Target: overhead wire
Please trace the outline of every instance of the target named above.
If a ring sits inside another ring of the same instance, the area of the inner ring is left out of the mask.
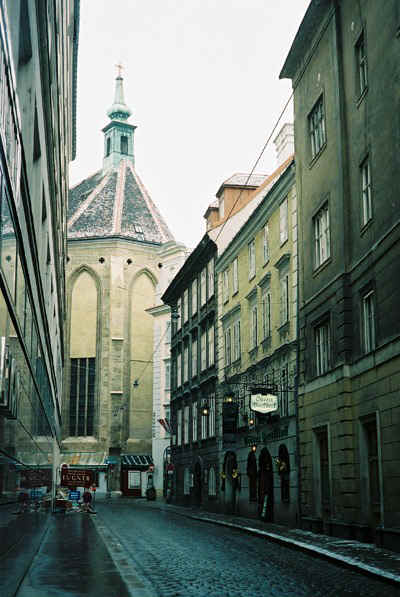
[[[245,182],[244,187],[246,187],[263,155],[274,133],[286,110],[294,94],[293,90],[290,96],[285,104],[266,141],[251,170],[247,177]],[[215,242],[217,241],[232,213],[238,203],[243,192],[244,188],[242,188],[239,193],[220,229],[214,241]]]

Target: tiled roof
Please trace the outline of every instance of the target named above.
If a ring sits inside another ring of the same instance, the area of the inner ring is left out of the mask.
[[[161,244],[174,239],[169,229],[129,160],[121,160],[118,167],[105,173],[100,171],[86,179],[71,189],[69,194],[68,215],[68,239],[101,237],[120,236],[135,240]]]

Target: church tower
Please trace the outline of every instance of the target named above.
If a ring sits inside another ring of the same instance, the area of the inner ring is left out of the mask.
[[[67,219],[67,293],[68,307],[65,361],[65,394],[63,404],[63,462],[94,471],[100,490],[121,491],[127,495],[142,495],[145,490],[149,466],[152,462],[153,408],[153,367],[161,375],[165,375],[164,362],[156,362],[154,351],[155,338],[163,338],[169,317],[162,321],[154,317],[152,310],[158,305],[168,279],[179,269],[187,254],[186,248],[175,241],[165,221],[148,193],[135,168],[134,149],[135,126],[128,122],[131,112],[124,99],[123,80],[120,69],[115,80],[115,100],[107,113],[110,121],[104,128],[104,156],[102,169],[70,189]],[[163,395],[160,399],[161,405],[167,399]]]
[[[121,66],[118,65],[119,72],[115,82],[115,91],[114,102],[107,112],[107,114],[111,121],[101,130],[104,134],[104,149],[103,170],[104,172],[119,165],[120,161],[123,159],[131,161],[134,167],[134,132],[137,127],[127,122],[132,113],[129,107],[125,104],[123,86],[123,79],[121,75]]]

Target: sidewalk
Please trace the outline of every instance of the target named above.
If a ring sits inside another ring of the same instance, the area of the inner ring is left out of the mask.
[[[207,512],[198,508],[172,505],[159,500],[154,502],[147,502],[147,506],[163,510],[173,511],[180,515],[208,523],[231,527],[247,533],[263,537],[291,548],[299,549],[316,557],[320,557],[378,579],[383,580],[400,587],[400,554],[379,548],[372,544],[343,539],[296,529],[290,529],[284,526],[238,516]]]

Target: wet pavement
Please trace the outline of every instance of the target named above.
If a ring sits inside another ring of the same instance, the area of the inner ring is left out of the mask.
[[[30,568],[15,597],[132,597],[129,592],[94,525],[89,514],[74,513],[67,515],[55,515],[51,516],[50,522],[40,548],[35,557]]]
[[[338,562],[325,558],[330,549],[309,550],[302,547],[299,540],[276,541],[256,528],[259,521],[239,518],[238,526],[232,518],[197,510],[141,500],[118,499],[97,505],[98,514],[95,524],[101,526],[114,540],[117,550],[113,557],[122,558],[127,569],[135,570],[135,577],[151,589],[144,594],[159,597],[342,597],[349,595],[356,597],[399,597],[400,585],[394,579],[371,577],[348,563],[346,567],[338,566]],[[142,593],[132,591],[132,595],[142,597]],[[279,528],[275,525],[275,535],[279,537]],[[309,537],[309,546],[316,548],[312,544],[312,537]],[[399,560],[391,560],[394,568]]]
[[[212,513],[196,508],[180,507],[158,500],[154,502],[123,498],[97,501],[97,515],[75,512],[64,514],[27,513],[13,519],[11,509],[4,517],[0,531],[4,540],[0,545],[0,597],[344,597],[348,595],[355,597],[400,597],[400,554],[379,549],[372,545],[339,539],[236,516]]]

